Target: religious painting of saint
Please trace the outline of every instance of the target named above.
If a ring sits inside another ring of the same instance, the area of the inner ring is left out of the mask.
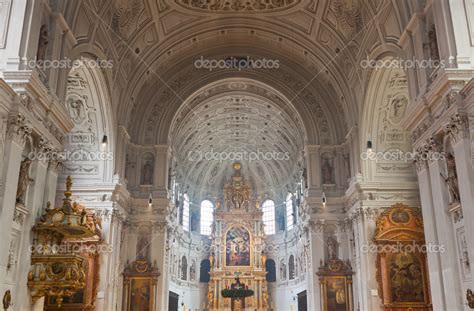
[[[422,267],[420,261],[414,254],[406,253],[397,253],[390,256],[388,260],[388,271],[391,299],[392,302],[425,302],[423,283]]]
[[[151,294],[152,296],[151,290],[152,288],[151,279],[147,278],[131,278],[130,298],[129,311],[151,311],[152,301]]]
[[[327,303],[327,310],[340,311],[344,311],[348,309],[346,294],[345,278],[327,278],[327,295],[326,299]]]
[[[226,266],[250,266],[250,235],[248,231],[242,227],[233,227],[227,232],[226,239]]]

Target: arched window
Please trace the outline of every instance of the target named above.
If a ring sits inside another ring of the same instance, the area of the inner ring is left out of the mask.
[[[199,281],[203,283],[209,283],[210,281],[210,261],[207,259],[203,260],[202,260],[200,264],[200,272]]]
[[[274,260],[272,259],[267,259],[265,264],[267,273],[266,278],[267,282],[276,282],[276,264]]]
[[[185,256],[183,256],[181,262],[181,279],[183,280],[187,280],[187,260]]]
[[[263,216],[264,230],[266,235],[270,235],[275,234],[275,206],[273,201],[271,200],[267,200],[263,203],[262,208]]]
[[[190,206],[189,197],[186,193],[182,196],[184,197],[182,213],[182,222],[183,230],[188,231],[189,231],[189,210]]]
[[[291,280],[295,279],[295,262],[294,257],[292,254],[289,258],[289,265],[288,263],[289,269],[289,279]]]
[[[213,204],[211,201],[207,200],[203,200],[201,203],[200,214],[200,231],[202,235],[210,235],[212,231],[213,215]]]
[[[287,225],[287,229],[288,231],[293,229],[294,223],[294,214],[293,205],[292,194],[290,193],[288,193],[286,200],[286,207]]]

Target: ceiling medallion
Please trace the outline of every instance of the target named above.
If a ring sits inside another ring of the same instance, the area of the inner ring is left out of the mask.
[[[175,0],[180,4],[186,7],[193,9],[197,9],[211,11],[225,11],[229,12],[248,11],[267,11],[281,9],[289,7],[297,4],[300,0]]]

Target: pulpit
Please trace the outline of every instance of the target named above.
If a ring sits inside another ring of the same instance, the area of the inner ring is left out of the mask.
[[[233,166],[234,172],[230,181],[225,185],[223,202],[216,202],[216,208],[214,217],[215,221],[211,235],[212,243],[212,252],[210,256],[211,268],[208,295],[208,310],[243,310],[247,308],[253,310],[268,310],[268,291],[266,279],[264,244],[264,230],[261,211],[258,204],[252,196],[251,189],[246,179],[241,175],[241,164],[236,162]]]

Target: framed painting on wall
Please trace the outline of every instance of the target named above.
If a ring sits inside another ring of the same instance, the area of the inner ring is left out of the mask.
[[[130,281],[129,300],[128,311],[149,311],[153,310],[153,306],[152,283],[152,279],[149,277],[131,277]]]
[[[160,275],[156,267],[150,265],[147,261],[137,260],[127,266],[127,268],[124,272],[124,302],[123,300],[124,309],[128,311],[154,311],[156,304],[156,295],[157,279]]]

